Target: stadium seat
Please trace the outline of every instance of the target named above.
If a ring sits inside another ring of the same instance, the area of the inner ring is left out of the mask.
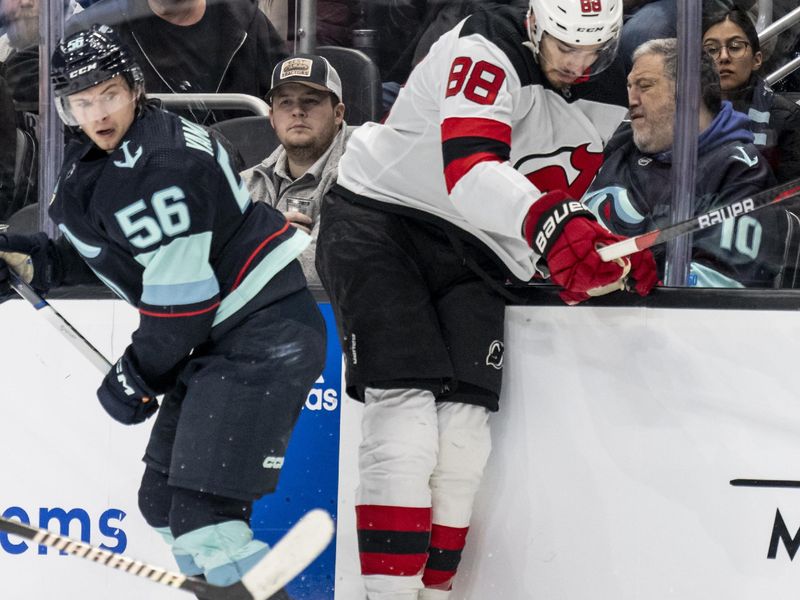
[[[14,173],[15,201],[14,211],[37,201],[36,195],[38,171],[38,143],[34,131],[29,129],[17,128],[16,133],[16,156]]]
[[[788,226],[782,268],[776,284],[776,288],[793,289],[800,288],[800,217],[792,210],[785,210],[784,213],[787,219]]]
[[[39,206],[37,202],[33,204],[29,204],[11,215],[6,223],[7,231],[20,234],[30,234],[40,231],[39,218]]]
[[[249,168],[256,165],[269,156],[280,143],[267,117],[261,116],[244,116],[217,122],[209,127],[223,135],[239,152],[243,161],[243,169]]]
[[[348,48],[332,46],[319,46],[316,50],[317,54],[326,58],[337,71],[342,81],[343,93],[343,101],[346,106],[345,119],[348,125],[360,125],[368,121],[377,121],[382,114],[381,81],[379,70],[373,61],[364,53],[358,50]]]

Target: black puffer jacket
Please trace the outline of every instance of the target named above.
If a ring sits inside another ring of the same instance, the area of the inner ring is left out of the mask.
[[[258,9],[256,3],[242,0],[223,0],[207,3],[207,16],[212,13],[220,26],[214,40],[197,39],[197,54],[211,53],[211,48],[215,48],[214,56],[209,56],[208,69],[218,67],[211,79],[216,83],[209,89],[198,89],[194,82],[186,82],[186,56],[171,50],[169,40],[160,38],[153,24],[159,17],[152,12],[146,0],[102,0],[69,20],[67,24],[67,34],[97,23],[110,24],[134,53],[144,72],[147,93],[201,92],[242,93],[264,98],[270,86],[271,73],[276,63],[287,56],[284,42],[264,13]],[[207,115],[193,115],[194,120],[206,124],[239,115],[226,111],[215,111]]]
[[[779,182],[784,182],[800,177],[800,107],[789,99],[773,91],[762,78],[753,75],[747,85],[729,96],[735,110],[748,115],[749,127],[755,138],[754,143],[762,154],[769,162]]]

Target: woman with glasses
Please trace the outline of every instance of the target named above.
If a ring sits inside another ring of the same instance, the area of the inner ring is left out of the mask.
[[[720,75],[722,98],[731,101],[735,109],[748,115],[751,129],[755,138],[754,143],[771,164],[779,183],[800,177],[800,107],[787,98],[774,92],[762,77],[757,74],[763,62],[763,56],[754,24],[745,12],[735,9],[706,15],[703,24],[703,48],[714,60]]]

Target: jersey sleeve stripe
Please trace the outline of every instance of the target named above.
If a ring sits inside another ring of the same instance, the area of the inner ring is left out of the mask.
[[[445,167],[455,160],[467,158],[475,154],[488,153],[498,157],[502,161],[508,160],[510,156],[510,150],[508,146],[500,142],[493,141],[482,138],[459,138],[444,143],[442,146],[443,160]]]
[[[193,311],[179,312],[171,312],[167,313],[157,312],[141,308],[139,308],[139,313],[143,315],[160,318],[185,318],[192,317],[204,314],[214,310],[220,305],[219,300],[213,304],[207,307]]]
[[[213,326],[216,326],[242,308],[279,272],[302,253],[310,245],[312,237],[292,226],[293,232],[290,237],[280,242],[276,247],[271,249],[269,253],[256,267],[249,271],[237,287],[224,298],[214,318]]]
[[[451,117],[444,120],[441,125],[441,133],[445,180],[449,193],[457,183],[472,167],[483,161],[502,162],[507,161],[510,155],[511,129],[508,124],[492,119],[468,117],[470,118]]]
[[[174,239],[154,251],[137,255],[133,258],[145,267],[142,277],[142,303],[154,306],[173,306],[206,303],[218,296],[220,291],[219,284],[209,261],[212,234],[208,231]]]
[[[511,128],[509,124],[490,119],[473,117],[467,118],[450,117],[445,119],[441,125],[441,136],[443,142],[458,138],[467,137],[486,138],[500,142],[510,147],[511,141]]]
[[[169,284],[143,285],[141,300],[144,304],[157,305],[188,305],[202,302],[219,295],[219,286],[215,277],[211,277],[203,281]]]
[[[504,162],[505,159],[494,153],[488,152],[482,152],[473,154],[469,156],[451,161],[444,169],[445,182],[447,187],[448,194],[450,193],[461,178],[465,175],[476,165],[482,162]]]
[[[238,274],[230,291],[234,290],[238,287],[256,256],[273,240],[287,231],[290,226],[288,219],[285,224],[278,230],[274,232],[260,243],[247,259],[244,265]]]

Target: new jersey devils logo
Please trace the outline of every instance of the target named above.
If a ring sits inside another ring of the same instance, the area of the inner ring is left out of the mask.
[[[502,369],[503,363],[503,356],[504,346],[502,342],[498,340],[494,340],[490,345],[485,364],[499,370]]]
[[[521,171],[539,190],[546,193],[555,190],[563,190],[573,198],[580,199],[586,191],[603,162],[602,152],[594,152],[588,151],[589,143],[576,147],[563,147],[548,155],[528,155],[518,161],[514,168]],[[540,168],[529,173],[525,173],[525,164],[531,162],[535,164],[540,163],[549,158],[548,162],[555,163]],[[571,179],[565,167],[560,164],[567,162],[575,174]]]

